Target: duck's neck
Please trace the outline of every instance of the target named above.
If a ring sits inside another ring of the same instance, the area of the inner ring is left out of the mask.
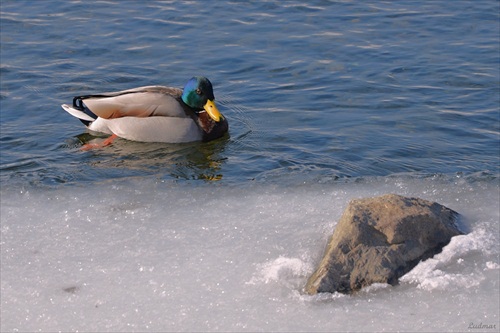
[[[202,109],[193,111],[180,97],[179,101],[188,116],[190,116],[200,129],[202,130],[203,134],[202,140],[206,142],[216,139],[223,136],[228,130],[228,125],[227,121],[223,115],[219,122],[215,122],[208,114],[205,110]]]
[[[223,136],[228,130],[228,124],[226,119],[222,116],[219,122],[216,122],[209,116],[207,112],[203,111],[198,114],[195,120],[198,125],[203,131],[203,136],[202,141],[210,141],[218,138]]]

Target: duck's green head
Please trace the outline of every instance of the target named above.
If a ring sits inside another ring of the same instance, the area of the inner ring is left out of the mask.
[[[190,107],[196,110],[205,110],[212,119],[217,122],[222,118],[222,116],[215,105],[214,100],[215,99],[211,82],[207,78],[203,77],[194,77],[189,80],[185,86],[183,91],[182,98],[183,102]]]

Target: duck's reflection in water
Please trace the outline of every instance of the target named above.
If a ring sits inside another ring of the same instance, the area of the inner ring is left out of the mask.
[[[166,174],[176,179],[192,180],[199,179],[211,181],[223,180],[222,167],[227,159],[223,153],[230,136],[226,135],[222,138],[205,143],[199,142],[175,144],[161,143],[147,143],[130,141],[118,138],[114,141],[112,145],[88,151],[85,154],[91,154],[88,163],[97,168],[116,169],[116,172],[131,175],[139,175],[154,174],[161,178]],[[78,145],[82,146],[88,143],[103,140],[103,138],[94,136],[88,133],[84,133],[77,136]]]

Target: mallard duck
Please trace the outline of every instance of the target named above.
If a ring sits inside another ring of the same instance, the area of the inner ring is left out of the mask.
[[[175,143],[197,141],[209,141],[222,137],[228,130],[228,123],[226,119],[218,110],[214,102],[215,99],[211,82],[206,77],[193,77],[188,81],[183,90],[176,88],[161,86],[148,86],[115,92],[78,96],[74,97],[72,106],[63,103],[62,108],[79,119],[92,131],[104,133],[134,141]]]

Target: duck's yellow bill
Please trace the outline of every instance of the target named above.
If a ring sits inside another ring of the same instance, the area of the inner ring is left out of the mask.
[[[222,117],[221,113],[218,110],[214,102],[210,100],[207,100],[206,104],[204,105],[204,109],[214,121],[219,122],[221,117]]]

